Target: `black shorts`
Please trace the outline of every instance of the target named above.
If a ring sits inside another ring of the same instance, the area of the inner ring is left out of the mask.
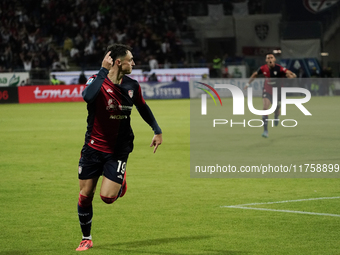
[[[91,179],[102,175],[111,180],[117,183],[122,184],[124,178],[124,174],[126,169],[126,165],[129,153],[123,153],[118,155],[102,152],[94,149],[86,144],[83,147],[81,153],[81,157],[79,161],[78,178],[82,180]]]
[[[263,91],[262,96],[262,98],[268,98],[271,103],[272,103],[272,94],[268,93]],[[281,102],[281,91],[279,92],[278,90],[278,102]]]

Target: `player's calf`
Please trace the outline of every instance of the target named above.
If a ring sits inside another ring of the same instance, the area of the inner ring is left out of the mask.
[[[83,240],[86,239],[91,239],[91,229],[93,213],[92,204],[93,196],[85,196],[79,193],[78,208],[78,213],[79,221],[83,235]],[[87,248],[83,245],[82,247],[78,246],[77,250],[81,250]]]
[[[125,194],[127,190],[126,175],[126,171],[124,174],[124,177],[122,185],[118,195],[119,197],[123,197]]]
[[[274,114],[274,120],[275,118],[274,123],[275,124],[273,125],[278,126],[279,122],[280,108],[281,107],[280,102],[279,102]]]
[[[123,182],[121,189],[119,193],[119,197],[123,197],[125,194],[127,190],[127,186],[126,181],[124,184]]]

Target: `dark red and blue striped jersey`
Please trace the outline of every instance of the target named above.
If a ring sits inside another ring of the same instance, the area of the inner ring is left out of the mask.
[[[276,82],[277,82],[275,78],[282,78],[286,77],[287,69],[281,66],[282,65],[275,64],[275,66],[271,68],[266,64],[264,65],[263,65],[257,70],[257,74],[263,74],[266,78],[264,85],[263,92],[265,92],[271,94],[272,94],[272,88],[273,86],[277,86]]]
[[[87,82],[87,86],[83,92],[83,97],[87,104],[88,115],[87,120],[87,129],[85,137],[85,143],[96,150],[108,153],[131,153],[134,136],[130,123],[130,116],[134,104],[143,118],[152,128],[156,134],[160,134],[161,130],[158,125],[150,109],[143,98],[141,88],[138,82],[127,76],[123,77],[121,84],[114,84],[107,76],[109,70],[101,68],[98,74],[91,76]]]

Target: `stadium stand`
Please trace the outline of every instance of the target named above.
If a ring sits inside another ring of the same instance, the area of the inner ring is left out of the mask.
[[[28,71],[38,68],[47,68],[53,70],[68,70],[73,68],[90,69],[99,65],[107,45],[116,42],[128,44],[133,47],[136,65],[148,65],[150,55],[155,55],[159,63],[169,62],[176,64],[185,57],[181,48],[180,33],[187,30],[186,15],[182,6],[174,1],[164,1],[160,0],[146,1],[118,0],[113,3],[106,0],[73,1],[65,0],[4,0],[0,2],[1,36],[0,40],[1,48],[1,54],[0,71],[24,70]],[[161,44],[167,44],[166,48]]]
[[[180,0],[163,1],[159,0],[136,1],[130,0],[1,0],[0,5],[0,72],[29,71],[32,80],[44,84],[44,79],[49,80],[49,71],[67,71],[94,70],[99,66],[107,45],[116,42],[127,44],[132,47],[137,68],[149,71],[151,58],[155,57],[160,68],[205,67],[212,67],[212,59],[217,52],[221,58],[228,54],[228,60],[224,59],[225,63],[246,64],[250,70],[257,65],[254,59],[235,55],[236,40],[234,35],[227,38],[212,38],[221,40],[208,40],[197,36],[198,32],[191,27],[188,17],[206,17],[209,13],[209,5],[223,5],[223,15],[232,17],[239,4],[244,7],[246,2],[247,15],[256,15],[281,13],[280,32],[281,39],[324,38],[322,47],[331,52],[327,65],[331,63],[337,77],[340,69],[340,63],[334,58],[336,50],[332,50],[337,43],[332,32],[337,30],[340,7],[340,2],[322,13],[317,15],[308,14],[300,15],[302,10],[306,8],[299,1],[261,0]]]

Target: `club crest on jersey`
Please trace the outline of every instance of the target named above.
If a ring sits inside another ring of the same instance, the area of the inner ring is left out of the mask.
[[[272,72],[275,74],[273,75],[277,75],[277,71]]]
[[[82,172],[82,166],[79,166],[78,169],[78,173],[81,174]]]
[[[132,90],[128,90],[128,94],[130,97],[131,99],[133,96],[134,91]]]

